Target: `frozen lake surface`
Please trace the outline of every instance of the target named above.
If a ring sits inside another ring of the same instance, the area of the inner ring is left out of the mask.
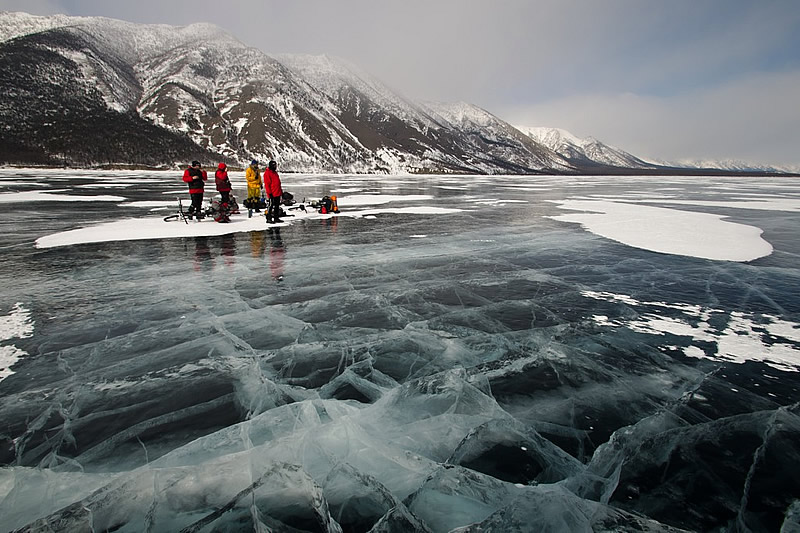
[[[115,172],[0,169],[0,289],[0,530],[233,531],[567,531],[780,530],[800,527],[800,181],[788,178],[477,176],[281,176],[297,200],[338,195],[340,215],[295,212],[280,226],[268,228],[262,216],[235,215],[232,224],[163,222],[180,196],[189,204],[179,172]],[[242,200],[244,175],[233,174],[234,189]]]

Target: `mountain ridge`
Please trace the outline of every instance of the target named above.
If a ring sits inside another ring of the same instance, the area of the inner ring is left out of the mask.
[[[283,171],[354,173],[386,173],[571,174],[655,171],[665,168],[594,140],[576,142],[574,136],[564,136],[560,145],[553,145],[531,128],[517,128],[485,110],[468,103],[411,102],[356,66],[336,57],[298,54],[269,54],[245,45],[219,27],[205,23],[186,26],[146,25],[98,17],[40,16],[0,11],[0,90],[12,96],[0,103],[0,163],[81,166],[141,165],[173,168],[194,159],[224,160],[243,167],[252,159],[278,159]]]

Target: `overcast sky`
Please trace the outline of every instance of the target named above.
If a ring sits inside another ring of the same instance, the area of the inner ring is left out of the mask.
[[[225,28],[244,43],[270,53],[305,53],[337,55],[362,67],[405,96],[418,100],[463,101],[477,105],[515,125],[560,127],[580,137],[591,136],[642,157],[666,160],[695,159],[739,159],[757,163],[800,166],[800,0],[220,0],[0,0],[0,10],[23,11],[40,15],[59,13],[78,16],[105,16],[133,22],[181,25],[207,21]]]

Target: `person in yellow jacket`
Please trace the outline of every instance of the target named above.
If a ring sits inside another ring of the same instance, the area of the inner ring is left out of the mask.
[[[257,161],[253,160],[250,165],[246,170],[247,192],[247,199],[244,204],[244,205],[250,209],[254,209],[258,212],[257,208],[261,197],[261,193],[263,185]]]

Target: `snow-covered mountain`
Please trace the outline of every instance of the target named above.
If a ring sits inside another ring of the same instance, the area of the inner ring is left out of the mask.
[[[653,169],[659,166],[655,164],[649,163],[622,150],[612,147],[593,138],[580,138],[563,129],[556,128],[517,126],[519,130],[535,141],[545,146],[560,155],[570,163],[579,168],[595,165],[636,169]]]
[[[733,172],[749,172],[770,173],[793,174],[800,174],[800,166],[762,165],[740,160],[733,160],[729,159],[721,160],[715,160],[706,159],[702,160],[656,161],[652,162],[661,166],[674,168],[697,169],[695,168],[714,169]]]
[[[517,129],[488,112],[473,105],[461,102],[457,103],[429,103],[424,104],[429,113],[442,123],[468,136],[473,145],[480,148],[473,157],[477,161],[489,153],[495,160],[486,163],[502,165],[503,160],[510,171],[527,167],[551,169],[560,172],[573,172],[577,169],[559,154],[521,132]]]
[[[407,172],[524,173],[569,170],[570,166],[554,154],[525,137],[508,124],[482,110],[472,109],[471,114],[484,116],[481,127],[478,122],[458,123],[449,121],[443,107],[429,108],[408,101],[354,66],[328,56],[272,56],[246,46],[214,25],[199,24],[183,27],[134,24],[105,18],[56,16],[41,17],[18,13],[1,13],[0,18],[0,90],[9,95],[0,106],[0,161],[7,163],[32,163],[86,166],[125,164],[171,166],[195,159],[219,159],[243,165],[251,159],[278,159],[283,170],[350,172]]]
[[[672,172],[679,170],[698,172],[714,171],[740,173],[756,173],[793,174],[800,173],[800,167],[792,167],[768,165],[759,165],[737,160],[683,160],[679,161],[647,160],[635,156],[625,151],[606,144],[592,137],[580,138],[566,130],[560,128],[544,127],[516,126],[517,129],[538,143],[558,154],[574,168],[589,170],[594,166],[608,170],[612,168],[636,170],[646,172]]]
[[[0,164],[70,165],[82,167],[132,165],[174,167],[195,159],[244,165],[252,159],[276,158],[284,171],[363,173],[431,172],[500,174],[615,172],[661,168],[598,141],[577,139],[561,130],[514,127],[485,110],[466,103],[413,103],[350,63],[329,56],[271,55],[247,46],[213,24],[196,24],[183,27],[135,24],[101,17],[35,16],[22,13],[0,12],[0,91],[6,96],[0,103]]]

